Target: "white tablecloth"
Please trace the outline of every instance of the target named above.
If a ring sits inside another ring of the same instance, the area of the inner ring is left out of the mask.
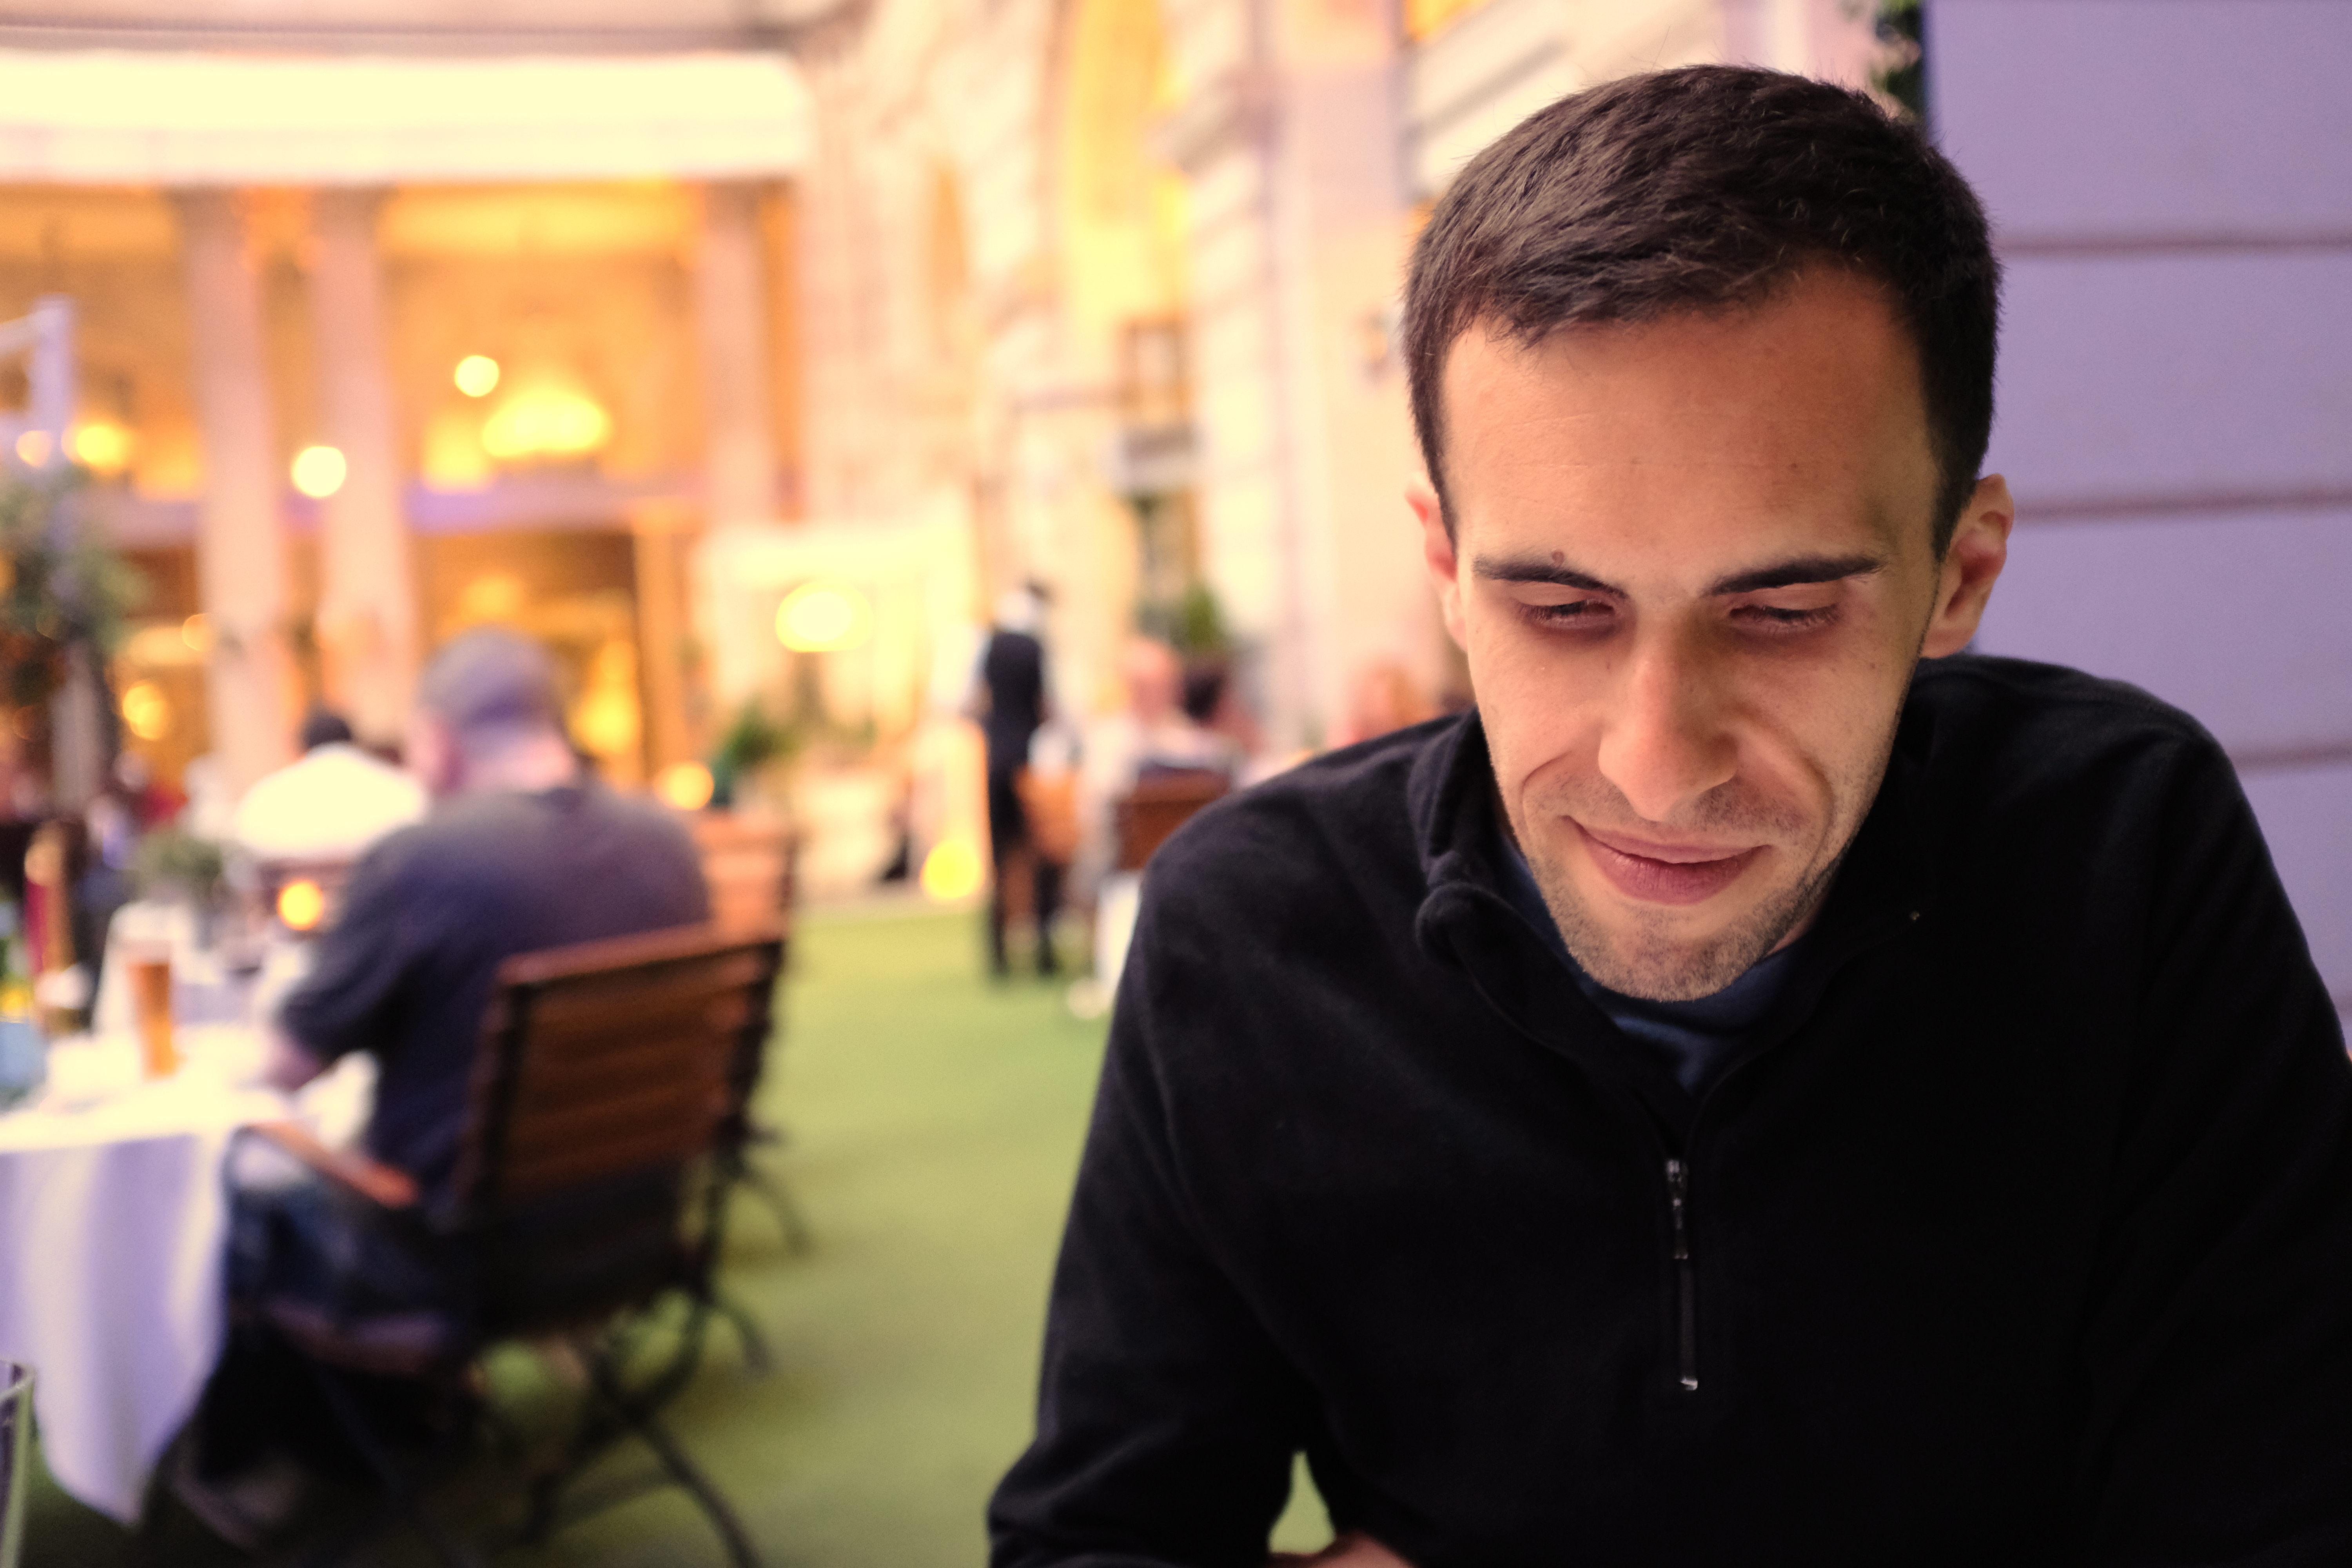
[[[0,1116],[0,1357],[33,1365],[45,1460],[68,1493],[127,1523],[137,1518],[149,1471],[193,1407],[219,1353],[225,1328],[223,1155],[237,1126],[289,1114],[284,1097],[249,1085],[259,1064],[260,1042],[249,1030],[198,1027],[180,1031],[188,1064],[170,1080],[138,1082],[136,1046],[126,1037],[53,1048],[49,1091],[31,1107]],[[324,1132],[345,1133],[365,1110],[364,1069],[331,1076],[305,1096]]]

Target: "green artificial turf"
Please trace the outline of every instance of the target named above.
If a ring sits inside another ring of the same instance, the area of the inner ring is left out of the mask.
[[[811,1253],[791,1256],[756,1199],[740,1201],[727,1288],[766,1332],[775,1370],[753,1377],[729,1331],[718,1329],[705,1373],[671,1409],[672,1426],[736,1505],[772,1568],[948,1568],[985,1560],[982,1512],[989,1489],[1028,1437],[1045,1288],[1099,1063],[1103,1026],[1072,1019],[1056,987],[1025,978],[994,986],[981,978],[976,916],[901,911],[804,920],[785,994],[785,1030],[763,1091],[765,1118],[788,1129],[790,1144],[767,1163],[787,1178],[816,1237]],[[567,1529],[543,1550],[507,1559],[573,1568],[718,1568],[724,1556],[691,1503],[676,1491],[654,1494]],[[94,1568],[132,1561],[123,1533],[45,1484],[32,1501],[24,1562]],[[1318,1505],[1303,1489],[1276,1537],[1290,1550],[1328,1540]]]

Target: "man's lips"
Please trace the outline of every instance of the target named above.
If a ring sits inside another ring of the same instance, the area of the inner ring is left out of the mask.
[[[1602,836],[1570,818],[1591,860],[1612,885],[1627,897],[1653,903],[1690,904],[1703,901],[1728,887],[1763,850],[1762,845],[1735,850],[1717,846],[1656,844],[1616,835]]]

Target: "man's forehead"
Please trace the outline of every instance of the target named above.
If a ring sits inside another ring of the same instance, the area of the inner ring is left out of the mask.
[[[1706,532],[1727,571],[1742,552],[1762,559],[1801,549],[1839,552],[1897,545],[1908,531],[1927,532],[1937,479],[1915,367],[1904,333],[1872,295],[1857,301],[1831,290],[1827,298],[1799,298],[1734,319],[1671,318],[1630,328],[1576,328],[1528,345],[1479,330],[1460,340],[1447,366],[1445,493],[1456,534],[1501,532],[1491,547],[1522,553],[1547,535],[1590,549],[1638,549],[1664,533]]]

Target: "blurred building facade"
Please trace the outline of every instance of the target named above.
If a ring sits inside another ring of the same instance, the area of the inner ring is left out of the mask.
[[[1276,747],[1318,743],[1333,731],[1351,682],[1371,668],[1398,668],[1432,692],[1460,682],[1423,584],[1403,489],[1417,470],[1394,340],[1402,266],[1426,205],[1464,161],[1526,113],[1568,90],[1624,71],[1691,61],[1748,58],[1861,83],[1877,57],[1870,12],[1848,0],[1419,0],[1402,9],[1385,0],[877,0],[863,28],[807,57],[820,146],[803,199],[809,500],[818,515],[887,514],[966,482],[986,578],[1056,584],[1055,631],[1080,701],[1103,681],[1112,647],[1137,618],[1198,637],[1184,606],[1211,606]]]
[[[1853,0],[814,0],[423,8],[392,0],[247,5],[231,20],[196,0],[65,0],[37,23],[0,20],[0,316],[57,293],[79,302],[81,405],[69,445],[99,479],[88,503],[157,588],[114,674],[131,742],[168,775],[208,750],[236,786],[283,758],[299,703],[322,697],[391,739],[422,650],[466,623],[509,620],[553,642],[572,680],[574,731],[625,784],[714,749],[747,702],[814,698],[845,749],[883,758],[810,798],[850,800],[881,858],[881,818],[929,794],[926,836],[971,831],[954,784],[913,779],[925,720],[950,709],[983,607],[1010,583],[1045,581],[1065,709],[1109,702],[1117,645],[1139,626],[1227,659],[1276,751],[1325,741],[1368,672],[1434,692],[1461,683],[1423,585],[1403,489],[1417,469],[1393,342],[1401,268],[1425,205],[1464,159],[1540,102],[1623,69],[1740,58],[1860,81],[1873,58],[1870,22]],[[823,580],[868,647],[799,640],[783,626],[796,594]]]
[[[275,36],[92,26],[29,40],[1,29],[0,67],[0,315],[59,294],[75,301],[79,403],[66,446],[94,477],[80,503],[145,574],[153,590],[114,673],[131,742],[173,776],[195,752],[215,752],[232,788],[286,757],[301,703],[323,698],[351,713],[364,737],[396,740],[421,651],[462,626],[491,618],[525,626],[556,647],[571,679],[574,733],[622,783],[693,748],[687,541],[716,517],[770,520],[793,493],[798,379],[790,376],[790,177],[805,162],[810,121],[795,72],[773,51],[531,54],[518,45],[420,53],[289,52]]]

